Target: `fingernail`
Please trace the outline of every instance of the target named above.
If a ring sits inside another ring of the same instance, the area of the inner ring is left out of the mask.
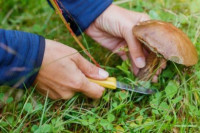
[[[100,68],[99,69],[99,76],[102,78],[107,78],[109,75],[110,74],[106,71]]]
[[[142,68],[146,65],[145,60],[145,58],[143,57],[139,57],[135,59],[135,63],[137,67]]]

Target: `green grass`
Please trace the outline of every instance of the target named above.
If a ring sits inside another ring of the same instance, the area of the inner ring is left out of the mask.
[[[200,77],[200,63],[191,68],[186,68],[168,61],[168,68],[159,76],[159,82],[155,84],[146,83],[146,85],[159,90],[155,95],[147,96],[118,90],[114,91],[108,89],[100,100],[91,100],[81,94],[77,94],[71,99],[67,101],[60,100],[54,101],[40,95],[33,88],[23,92],[23,96],[19,100],[15,100],[15,95],[20,90],[15,90],[12,95],[6,101],[6,105],[0,109],[0,132],[6,133],[9,132],[72,132],[158,132],[172,132],[176,133],[181,132],[199,132],[200,128]],[[53,39],[75,48],[81,50],[69,34],[59,18],[49,6],[45,0],[26,0],[0,0],[0,28],[20,30],[39,34],[49,39]],[[191,39],[200,53],[200,0],[133,0],[129,2],[123,2],[118,5],[130,10],[148,13],[153,19],[158,19],[171,22],[186,33]],[[105,67],[110,73],[110,75],[115,76],[121,81],[134,83],[137,82],[128,69],[129,62],[123,62],[114,54],[109,60]],[[104,66],[108,58],[111,53],[97,44],[88,37],[86,39],[91,53],[98,62]],[[2,101],[4,96],[10,89],[7,87],[0,87],[0,100]]]

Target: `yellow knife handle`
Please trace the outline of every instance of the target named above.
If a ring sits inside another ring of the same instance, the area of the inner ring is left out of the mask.
[[[117,82],[115,77],[109,77],[105,80],[96,80],[88,78],[89,80],[90,81],[99,85],[106,88],[112,89],[116,89],[117,87]]]

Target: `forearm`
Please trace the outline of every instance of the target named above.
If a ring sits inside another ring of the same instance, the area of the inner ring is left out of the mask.
[[[63,13],[63,14],[67,21],[68,22],[70,23],[70,26],[74,32],[78,35],[79,35],[88,28],[91,23],[112,3],[112,0],[95,0],[95,2],[90,0],[58,0],[58,3]]]
[[[37,75],[38,70],[41,65],[41,64],[43,57],[45,45],[45,41],[43,37],[34,34],[17,31],[7,30],[0,29],[0,37],[1,35],[0,42],[0,85],[7,85],[18,88],[25,88],[25,86],[28,87],[33,83]]]

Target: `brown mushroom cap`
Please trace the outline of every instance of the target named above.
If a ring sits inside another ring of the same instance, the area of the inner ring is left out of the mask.
[[[133,33],[136,37],[136,38],[142,42],[154,52],[161,54],[165,59],[170,60],[174,62],[188,66],[191,66],[197,63],[198,59],[198,55],[196,50],[194,46],[190,40],[187,36],[187,35],[177,28],[171,24],[166,22],[154,20],[149,20],[147,21],[141,22],[141,23],[133,28]]]

